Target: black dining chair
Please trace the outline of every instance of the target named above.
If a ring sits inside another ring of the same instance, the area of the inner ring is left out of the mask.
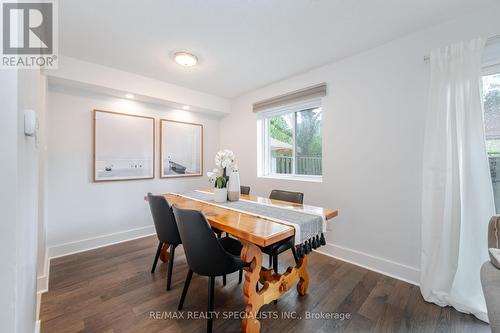
[[[303,204],[304,193],[300,192],[296,192],[283,190],[278,190],[274,189],[276,190],[272,190],[269,196],[269,199],[285,201],[299,204]]]
[[[151,273],[154,273],[163,245],[166,244],[170,244],[170,256],[168,260],[167,283],[166,291],[170,290],[173,267],[174,262],[175,248],[182,243],[178,230],[174,215],[165,197],[163,196],[159,196],[148,193],[147,196],[157,235],[159,242],[158,246],[151,271]]]
[[[212,332],[212,327],[213,321],[212,314],[214,302],[214,289],[215,277],[239,271],[239,283],[241,283],[242,277],[242,268],[248,265],[239,258],[241,252],[242,246],[240,242],[230,237],[218,238],[217,239],[204,215],[200,211],[179,208],[174,205],[173,210],[177,223],[189,268],[178,307],[181,312],[193,273],[209,277],[208,290],[208,309],[207,332]]]
[[[278,255],[290,249],[291,249],[296,263],[298,262],[298,258],[296,253],[294,241],[294,236],[289,238],[275,244],[262,248],[262,252],[269,256],[269,267],[272,267],[276,274],[278,272]],[[270,199],[290,202],[299,204],[303,204],[304,194],[300,192],[296,192],[281,190],[272,190],[269,197]]]
[[[249,195],[250,193],[250,188],[251,190],[250,186],[240,186],[240,193],[243,195]]]

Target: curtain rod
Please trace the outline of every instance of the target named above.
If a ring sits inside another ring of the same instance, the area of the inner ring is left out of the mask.
[[[499,43],[500,41],[500,35],[496,35],[489,37],[486,41],[486,45],[489,45],[494,43],[498,41]],[[430,55],[425,55],[423,58],[424,62],[426,62],[430,61]]]

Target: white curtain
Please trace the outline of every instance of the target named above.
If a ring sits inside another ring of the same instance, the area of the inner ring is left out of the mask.
[[[495,213],[494,201],[485,142],[481,82],[481,56],[486,40],[478,38],[466,43],[462,43],[438,49],[431,52],[431,81],[429,95],[429,105],[426,121],[423,164],[422,241],[421,266],[421,291],[424,299],[442,306],[450,305],[462,312],[471,313],[483,321],[488,321],[486,307],[480,283],[480,267],[488,259],[487,244],[487,225],[490,218]]]

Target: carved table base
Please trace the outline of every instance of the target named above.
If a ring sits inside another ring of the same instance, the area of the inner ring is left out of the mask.
[[[250,263],[249,267],[243,268],[246,270],[243,288],[244,299],[246,304],[245,312],[245,316],[242,320],[242,331],[246,333],[253,333],[260,332],[260,323],[258,320],[258,314],[262,306],[276,300],[295,285],[298,281],[297,288],[299,295],[306,295],[309,281],[307,270],[307,256],[299,260],[299,263],[294,267],[289,267],[284,274],[277,274],[270,270],[262,267],[262,252],[256,245],[243,241],[243,248],[241,254],[241,259],[246,262]],[[258,282],[263,283],[263,288],[258,291],[255,290]]]
[[[160,255],[160,260],[165,263],[169,260],[170,256],[170,253],[168,252],[170,245],[171,244],[163,243]]]

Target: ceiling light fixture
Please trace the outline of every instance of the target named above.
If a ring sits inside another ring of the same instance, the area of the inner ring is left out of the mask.
[[[136,97],[132,94],[128,93],[124,96],[129,99],[133,99]]]
[[[180,65],[187,67],[195,66],[198,62],[198,58],[194,55],[188,52],[184,51],[180,52],[175,52],[174,55],[174,61]]]
[[[190,110],[190,106],[186,105],[185,104],[182,108],[185,110]]]

